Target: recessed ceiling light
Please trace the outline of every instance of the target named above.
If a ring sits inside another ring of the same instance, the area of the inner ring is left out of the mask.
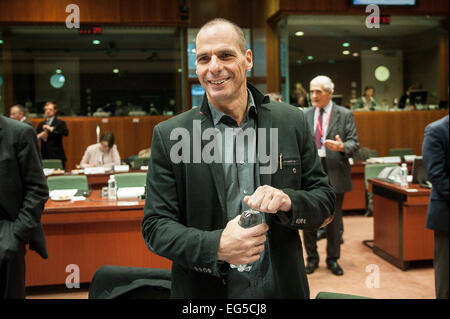
[[[0,44],[3,44],[4,43],[3,40],[0,39]]]
[[[92,44],[97,45],[98,45],[102,42],[99,40],[94,40],[93,39]]]
[[[119,74],[119,69],[113,69],[113,73],[117,74],[118,72]]]
[[[61,74],[62,72],[62,70],[60,69],[56,69],[55,73],[56,71],[56,74]]]
[[[304,32],[302,31],[298,31],[294,34],[297,36],[303,36],[304,34]]]
[[[358,57],[359,55],[359,53],[358,52],[355,52],[352,54],[354,57]]]
[[[344,47],[349,47],[350,45],[350,43],[346,42],[341,45]]]
[[[349,50],[346,50],[342,51],[342,54],[345,55],[349,55],[350,53],[350,51]]]
[[[379,47],[377,46],[373,46],[372,48],[371,46],[371,51],[378,51],[379,49]]]
[[[308,56],[307,58],[308,60],[312,60],[315,58],[312,56]]]

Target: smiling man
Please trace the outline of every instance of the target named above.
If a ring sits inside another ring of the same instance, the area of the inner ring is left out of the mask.
[[[294,107],[283,103],[272,102],[247,81],[246,74],[253,66],[253,53],[247,48],[243,32],[239,27],[224,19],[214,19],[200,29],[196,39],[197,64],[196,71],[201,84],[206,92],[201,107],[181,114],[157,125],[154,129],[147,181],[147,196],[142,227],[144,241],[150,250],[173,261],[171,296],[175,298],[310,298],[298,229],[317,229],[331,220],[334,209],[334,194],[322,169],[315,145],[303,113]],[[173,161],[171,149],[179,143],[172,133],[180,129],[193,139],[185,149],[194,154],[208,143],[218,143],[219,162]],[[227,158],[235,159],[237,154],[257,154],[256,150],[273,143],[276,135],[278,148],[275,154],[277,169],[269,174],[263,173],[261,157],[254,161],[248,156],[230,163]],[[263,212],[263,223],[245,230],[238,223],[240,213],[250,208]],[[241,134],[248,130],[257,130],[260,137],[267,130],[266,138],[258,145],[260,139],[242,138]],[[252,264],[242,273],[233,265]],[[226,138],[224,132],[231,129],[236,133],[231,140]],[[211,142],[205,141],[204,136],[212,130],[218,134],[211,136]],[[201,145],[196,145],[196,137],[202,136]],[[271,130],[277,130],[277,135],[267,134]]]

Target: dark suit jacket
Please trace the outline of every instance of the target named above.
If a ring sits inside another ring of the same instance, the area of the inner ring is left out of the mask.
[[[43,159],[61,159],[63,163],[67,160],[66,159],[63,147],[62,138],[64,136],[68,136],[68,130],[65,121],[58,119],[56,116],[53,121],[51,126],[56,128],[51,132],[49,133],[47,141],[41,141],[41,153]],[[38,124],[36,131],[37,135],[43,131],[43,126],[47,121],[43,121]]]
[[[179,140],[169,140],[174,128],[184,128],[192,138],[194,129],[193,121],[200,121],[202,132],[214,126],[205,95],[201,108],[192,109],[157,125],[154,130],[147,180],[148,196],[146,200],[142,225],[143,238],[150,250],[173,261],[172,270],[172,285],[171,296],[175,298],[227,298],[227,270],[229,266],[226,262],[221,267],[217,260],[218,246],[222,232],[228,222],[226,204],[226,182],[222,163],[180,163],[176,164],[171,161],[170,153],[174,144],[180,144]],[[265,214],[269,230],[267,235],[270,245],[270,256],[276,288],[275,294],[281,298],[309,298],[309,289],[305,271],[301,240],[298,233],[299,229],[317,229],[333,215],[335,196],[322,169],[314,142],[302,112],[292,106],[283,103],[271,102],[252,86],[248,84],[254,98],[257,110],[257,123],[258,129],[278,128],[278,152],[283,154],[283,170],[278,169],[274,174],[260,174],[261,185],[270,185],[283,191],[292,199],[292,211],[287,213]],[[264,142],[269,145],[269,131]],[[202,141],[202,148],[211,141]],[[190,143],[190,154],[194,153]],[[278,159],[275,164],[279,167]]]
[[[426,127],[422,149],[423,161],[429,180],[432,184],[432,189],[430,197],[426,222],[426,227],[438,231],[449,233],[449,117],[448,115],[443,118],[430,124]]]
[[[47,252],[44,234],[41,222],[41,215],[48,197],[48,188],[41,164],[35,131],[30,126],[0,115],[0,234],[0,245],[14,244],[17,239],[24,243],[29,242],[31,249],[39,253],[43,258],[47,258]]]
[[[30,125],[34,130],[34,125],[28,120],[26,119],[21,122],[28,125]]]
[[[358,136],[357,138],[356,127],[353,115],[351,111],[343,107],[337,105],[333,102],[330,121],[328,125],[327,133],[325,139],[330,139],[335,140],[335,136],[339,134],[344,144],[344,151],[342,152],[333,151],[327,148],[326,149],[326,169],[331,184],[334,188],[336,193],[344,193],[352,190],[351,169],[348,159],[359,147]],[[305,116],[310,126],[310,131],[313,137],[314,135],[314,106],[305,110]]]

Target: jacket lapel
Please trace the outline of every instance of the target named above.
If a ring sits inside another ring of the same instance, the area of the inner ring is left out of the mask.
[[[214,163],[208,164],[212,178],[214,182],[219,200],[222,210],[222,217],[225,225],[227,222],[227,208],[226,197],[225,176],[223,167],[222,163],[216,163],[212,162]],[[210,128],[214,128],[213,124],[210,110],[208,104],[206,94],[205,94],[202,105],[200,109],[200,114],[202,115],[201,124],[201,130],[200,134],[206,130]],[[205,146],[209,141],[201,139],[202,149],[203,150]]]
[[[332,132],[333,126],[339,121],[340,113],[337,108],[335,103],[333,103],[331,114],[330,122],[329,122],[327,130],[326,139],[330,139],[334,140],[334,136],[332,136],[331,137],[330,132]]]

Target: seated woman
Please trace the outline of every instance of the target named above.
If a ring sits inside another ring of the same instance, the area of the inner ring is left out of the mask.
[[[117,147],[114,143],[114,136],[111,132],[107,132],[102,135],[100,139],[100,143],[95,144],[88,146],[81,161],[80,166],[82,168],[99,166],[100,167],[111,167],[115,165],[120,165],[121,163],[120,156]]]
[[[379,105],[378,104],[374,97],[374,88],[371,86],[366,86],[364,90],[364,95],[359,98],[358,99],[354,107],[355,110],[358,109],[374,110],[374,108]]]

